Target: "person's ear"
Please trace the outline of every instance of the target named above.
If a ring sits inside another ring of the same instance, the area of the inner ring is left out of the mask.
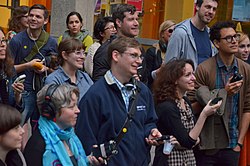
[[[218,50],[219,46],[219,41],[217,39],[213,40],[214,47],[215,46]]]
[[[65,60],[69,59],[68,58],[66,51],[62,51],[62,53],[61,54],[63,59]]]
[[[200,7],[197,5],[195,6],[196,12],[200,10]]]
[[[117,27],[119,27],[120,29],[122,22],[122,21],[118,19],[116,19],[116,23]]]
[[[119,58],[117,58],[121,55],[120,54],[117,50],[114,50],[112,53],[112,57],[113,61],[118,62]]]
[[[50,18],[48,18],[44,20],[44,25],[46,25],[48,23],[49,19]]]
[[[105,36],[104,32],[99,32],[100,36],[103,37]]]

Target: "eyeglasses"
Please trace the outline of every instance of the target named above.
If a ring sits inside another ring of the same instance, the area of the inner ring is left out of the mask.
[[[132,59],[139,60],[139,59],[143,60],[145,58],[141,55],[135,54],[126,52],[122,53],[125,54],[129,55]]]
[[[111,30],[115,30],[117,29],[113,26],[108,27],[104,28],[104,30],[108,30],[107,29]]]
[[[234,39],[237,41],[239,41],[240,38],[240,34],[236,34],[232,36],[230,35],[223,38],[219,38],[221,39],[224,39],[225,40],[229,43],[231,43],[233,40]]]
[[[86,56],[86,52],[83,50],[77,50],[73,51],[67,51],[67,53],[73,53],[77,56],[79,57],[82,56]]]
[[[248,48],[249,49],[250,48],[250,44],[244,45],[246,44],[241,44],[240,43],[239,48],[243,49],[244,48]]]
[[[7,44],[8,40],[6,39],[1,39],[1,43],[0,41],[1,45],[6,44]]]

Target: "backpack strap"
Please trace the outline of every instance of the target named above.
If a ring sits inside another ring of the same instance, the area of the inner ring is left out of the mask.
[[[42,31],[39,37],[35,42],[35,44],[32,49],[28,56],[25,57],[21,63],[25,63],[31,61],[36,54],[38,53],[39,49],[43,47],[47,42],[49,38],[49,34],[47,32],[43,31]]]

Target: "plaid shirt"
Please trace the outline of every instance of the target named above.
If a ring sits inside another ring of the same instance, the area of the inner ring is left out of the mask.
[[[229,118],[228,124],[230,141],[229,139],[229,148],[234,148],[237,144],[239,131],[238,130],[238,123],[239,121],[238,116],[239,102],[238,104],[239,98],[239,93],[236,94],[232,96],[227,96],[226,106],[225,110],[229,113],[228,120]],[[219,56],[216,56],[217,65],[216,80],[216,89],[219,89],[224,88],[229,78],[234,75],[235,72],[238,72],[238,65],[236,60],[234,59],[232,66],[229,67],[225,66]]]
[[[174,147],[172,151],[168,157],[168,165],[171,166],[195,166],[196,164],[196,162],[194,154],[192,149],[187,149],[183,147],[179,148],[178,147]],[[180,113],[181,119],[181,121],[183,125],[186,129],[188,133],[193,129],[195,125],[194,116],[191,109],[189,105],[186,101],[184,101],[186,108],[187,109],[182,109],[180,100],[175,100],[176,103]]]
[[[126,111],[128,112],[129,104],[130,97],[132,94],[132,90],[128,90],[128,88],[122,84],[119,80],[117,80],[113,74],[112,74],[110,70],[106,73],[111,77],[118,87],[121,92],[122,96],[123,99],[126,107]]]

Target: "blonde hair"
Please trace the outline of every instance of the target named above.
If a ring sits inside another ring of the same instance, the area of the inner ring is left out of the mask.
[[[165,30],[169,28],[174,25],[175,25],[175,22],[172,20],[167,20],[162,23],[161,24],[159,28],[159,39],[162,40],[162,37],[161,37]]]
[[[250,37],[246,34],[242,32],[238,32],[236,33],[240,35],[240,39],[239,39],[238,43],[240,43],[247,38],[248,38]]]

